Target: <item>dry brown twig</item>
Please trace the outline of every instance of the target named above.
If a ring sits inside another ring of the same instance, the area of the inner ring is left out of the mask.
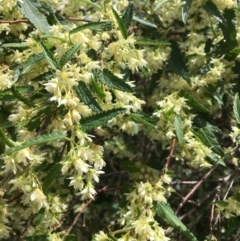
[[[94,200],[95,199],[92,199],[88,200],[86,204],[84,206],[76,216],[70,227],[67,229],[66,234],[69,234],[77,222],[81,215],[82,214],[85,212],[88,207]],[[98,191],[96,195],[95,196],[101,192],[105,191],[106,190],[108,186],[105,186],[105,187],[99,190]]]
[[[166,169],[167,170],[173,155],[175,150],[176,144],[176,138],[173,138],[171,145],[170,152],[167,158],[166,157],[166,162],[164,168],[163,169],[163,173]]]
[[[181,203],[179,205],[175,213],[176,214],[178,213],[183,206],[187,201],[200,186],[211,173],[216,169],[218,165],[215,166],[206,173],[196,184],[191,190],[183,199]]]

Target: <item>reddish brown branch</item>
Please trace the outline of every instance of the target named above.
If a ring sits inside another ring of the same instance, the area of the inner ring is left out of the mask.
[[[94,202],[94,199],[90,199],[84,206],[80,212],[78,213],[70,227],[67,229],[66,234],[69,234],[77,222],[81,215],[82,214],[86,211],[87,207],[92,203],[93,200]],[[105,187],[99,190],[98,191],[96,195],[95,196],[99,193],[104,191],[108,188],[107,187],[106,185]]]
[[[164,167],[163,170],[167,170],[173,155],[174,151],[175,151],[176,143],[176,139],[175,137],[172,141],[172,142],[169,155],[166,159],[166,162]]]
[[[14,201],[19,199],[23,194],[23,192],[18,193],[15,197],[14,197],[6,201],[7,204],[9,204]]]
[[[200,186],[205,180],[217,167],[217,164],[216,166],[209,170],[197,183],[188,194],[184,197],[182,201],[179,205],[175,213],[177,214],[180,210],[190,197],[190,195],[191,197],[194,193]]]

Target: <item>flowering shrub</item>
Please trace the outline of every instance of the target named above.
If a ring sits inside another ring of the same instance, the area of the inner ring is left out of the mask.
[[[0,109],[0,165],[0,240],[33,240],[70,241],[79,240],[108,241],[221,240],[238,240],[240,235],[238,218],[240,207],[239,184],[240,104],[239,94],[240,52],[240,12],[237,0],[150,0],[120,0],[0,0]]]

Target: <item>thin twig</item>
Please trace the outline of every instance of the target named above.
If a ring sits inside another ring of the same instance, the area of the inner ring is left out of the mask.
[[[227,197],[231,188],[232,188],[234,181],[235,180],[232,180],[228,188],[226,193],[225,194],[223,198],[223,200],[226,200]]]
[[[23,192],[18,193],[15,197],[14,197],[10,199],[7,200],[6,203],[9,204],[14,201],[20,198],[23,194]]]
[[[217,167],[217,164],[216,166],[209,170],[197,183],[185,197],[184,197],[182,201],[179,205],[175,213],[177,214],[183,206],[187,201],[200,186],[205,180]]]
[[[234,237],[232,241],[237,241],[240,234],[240,228]]]
[[[0,20],[0,24],[14,24],[23,23],[27,23],[30,21],[27,19],[18,19],[14,20]]]
[[[226,178],[225,176],[225,181],[220,184],[217,186],[209,193],[199,202],[196,208],[193,208],[179,218],[181,220],[185,219],[184,218],[189,216],[198,208],[209,198],[216,192],[221,188],[221,186],[228,182],[230,179],[234,177],[235,174],[236,176],[237,171],[233,173],[232,174],[227,176]]]
[[[170,183],[171,185],[180,184],[186,184],[193,185],[197,183],[199,181],[174,181]]]
[[[33,215],[32,214],[31,220],[30,218],[26,225],[23,231],[20,235],[18,239],[18,241],[22,240],[22,239],[24,235],[25,234],[32,223],[37,214]]]
[[[226,193],[225,194],[223,198],[223,201],[226,200],[227,197],[229,192],[233,185],[234,181],[233,179],[232,181],[231,181]],[[219,213],[216,218],[215,225],[217,224],[218,220],[220,220],[220,213]]]
[[[89,205],[93,202],[91,201],[94,201],[94,199],[90,199],[84,206],[80,212],[78,213],[70,227],[67,229],[66,234],[69,234],[73,228],[75,224],[76,224],[82,213],[84,213]],[[95,196],[101,192],[105,191],[107,188],[107,186],[105,186],[105,187],[99,190],[98,191],[96,195]]]
[[[165,165],[163,169],[163,171],[167,170],[173,155],[175,149],[176,143],[176,138],[173,138],[170,151],[169,155],[166,159],[166,161]]]
[[[213,229],[213,225],[214,213],[214,209],[215,207],[214,202],[216,201],[217,193],[216,194],[213,200],[213,204],[211,206],[211,211],[210,215],[209,222],[210,236],[212,240],[214,238]]]

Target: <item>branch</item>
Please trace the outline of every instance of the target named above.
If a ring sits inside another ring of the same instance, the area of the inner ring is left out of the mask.
[[[229,175],[224,178],[225,179],[224,182],[223,182],[217,186],[209,193],[198,203],[197,208],[194,208],[189,211],[183,215],[179,218],[181,220],[188,216],[189,216],[198,208],[210,197],[221,188],[221,186],[228,182],[228,181],[236,175],[237,171]]]
[[[173,155],[175,149],[176,143],[176,138],[173,138],[170,151],[169,155],[166,159],[166,161],[165,165],[163,169],[163,171],[167,170]]]
[[[67,229],[66,234],[69,234],[73,228],[75,224],[76,224],[82,213],[84,213],[89,205],[91,204],[94,199],[90,199],[84,206],[80,212],[78,213],[70,227]],[[99,190],[98,191],[96,195],[95,196],[101,192],[105,191],[107,188],[107,186],[105,186],[105,187]]]
[[[14,197],[10,199],[7,200],[6,203],[9,204],[14,201],[20,198],[23,194],[23,192],[18,193],[15,197]]]
[[[213,204],[211,206],[211,211],[210,215],[209,222],[210,236],[211,240],[214,240],[213,225],[214,213],[214,209],[215,205],[214,202],[215,202],[218,195],[218,194],[217,192],[213,200]]]
[[[216,169],[218,165],[216,165],[216,166],[209,170],[197,183],[188,194],[184,197],[182,201],[179,205],[175,213],[176,215],[179,212],[182,207],[193,194],[200,186],[211,173]]]
[[[37,214],[33,215],[32,216],[27,223],[24,229],[20,235],[18,239],[18,241],[22,240],[22,239],[24,235],[25,234],[32,223],[34,219],[37,215]]]
[[[0,24],[11,24],[9,25],[13,24],[24,23],[29,23],[29,20],[27,19],[18,19],[14,20],[0,20]]]

